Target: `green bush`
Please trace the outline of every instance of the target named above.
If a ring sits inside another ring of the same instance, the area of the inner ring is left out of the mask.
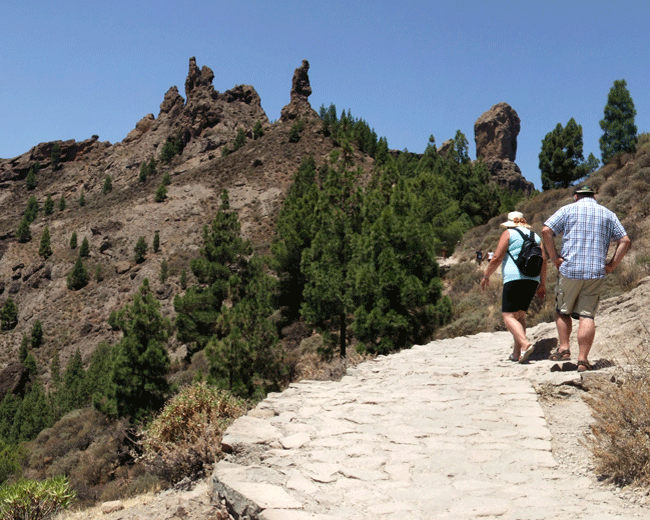
[[[56,477],[43,481],[24,480],[0,488],[0,517],[4,520],[43,520],[51,518],[57,513],[68,508],[77,496],[65,477]]]

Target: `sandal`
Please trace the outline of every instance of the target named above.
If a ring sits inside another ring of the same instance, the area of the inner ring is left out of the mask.
[[[558,347],[555,351],[551,353],[549,359],[553,361],[567,361],[571,359],[570,349],[561,349]]]
[[[577,370],[579,372],[583,372],[593,370],[593,366],[587,361],[585,361],[579,360],[577,364],[578,365]]]

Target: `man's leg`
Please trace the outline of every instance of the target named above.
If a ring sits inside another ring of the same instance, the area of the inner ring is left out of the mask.
[[[558,333],[559,343],[558,349],[563,350],[569,350],[570,346],[570,337],[572,330],[572,320],[571,316],[563,314],[556,312],[556,325]]]
[[[594,319],[581,317],[579,320],[578,335],[577,333],[579,349],[578,361],[587,361],[589,353],[593,343],[596,329]]]

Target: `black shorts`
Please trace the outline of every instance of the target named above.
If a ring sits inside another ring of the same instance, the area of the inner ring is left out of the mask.
[[[538,282],[534,280],[522,279],[524,280],[517,280],[505,283],[503,287],[502,300],[502,312],[510,312],[527,311],[532,300],[536,292],[538,286]]]

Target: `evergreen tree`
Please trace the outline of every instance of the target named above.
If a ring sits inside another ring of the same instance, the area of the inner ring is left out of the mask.
[[[390,192],[388,203],[384,204],[380,193],[374,192],[367,195],[368,199],[379,196],[381,209],[378,215],[366,211],[362,232],[356,236],[353,258],[349,269],[352,274],[353,286],[351,297],[355,309],[353,327],[355,335],[369,351],[384,354],[428,340],[435,329],[446,321],[451,313],[451,301],[442,295],[442,284],[435,255],[440,248],[430,223],[422,219],[424,202],[408,185],[406,179],[400,179]]]
[[[164,173],[161,182],[161,184],[165,186],[169,186],[171,183],[171,177],[169,172],[168,171]]]
[[[40,244],[39,249],[39,255],[45,259],[49,258],[53,254],[51,249],[49,227],[46,225],[41,236]]]
[[[43,343],[43,339],[44,335],[41,321],[37,319],[32,327],[31,332],[31,336],[30,341],[32,349],[36,349],[40,347]]]
[[[101,282],[104,278],[102,265],[103,264],[99,263],[96,265],[95,272],[95,278],[97,282]]]
[[[210,341],[206,349],[206,353],[210,364],[209,381],[243,398],[262,398],[268,390],[279,390],[279,383],[285,378],[282,350],[279,345],[277,330],[270,317],[273,310],[272,299],[275,281],[264,272],[263,263],[259,257],[253,256],[247,266],[247,276],[241,278],[242,286],[238,292],[239,298],[230,307],[223,305],[217,320],[217,333]]]
[[[86,406],[89,400],[89,389],[86,383],[86,373],[83,366],[83,363],[79,348],[76,348],[75,352],[68,362],[65,370],[63,376],[62,386],[57,395],[60,416],[64,415],[70,411]]]
[[[170,390],[166,377],[170,367],[170,360],[166,348],[166,344],[171,328],[171,323],[161,315],[159,302],[154,298],[149,287],[149,281],[145,279],[137,294],[133,298],[133,303],[124,307],[118,314],[117,319],[118,326],[123,333],[123,338],[113,349],[110,385],[102,395],[97,395],[93,400],[104,413],[121,417],[128,416],[134,421],[139,421],[161,408]]]
[[[17,325],[18,321],[18,308],[16,304],[13,299],[9,296],[5,302],[0,312],[0,331],[4,331],[13,329]]]
[[[147,178],[149,174],[149,162],[145,161],[143,161],[140,168],[139,175],[139,181],[142,183],[146,182]]]
[[[546,190],[558,188],[566,188],[585,177],[594,170],[593,160],[598,165],[597,159],[591,155],[589,161],[585,162],[583,154],[583,147],[582,128],[572,117],[564,128],[559,122],[555,129],[546,135],[542,143],[542,148],[539,157],[539,165],[542,181],[542,189]]]
[[[26,178],[26,188],[30,191],[34,190],[36,187],[36,177],[33,165],[29,170],[27,175]]]
[[[235,151],[242,147],[245,144],[246,140],[246,135],[243,129],[241,127],[237,132],[235,140],[233,144],[233,151]]]
[[[276,237],[272,245],[274,269],[278,274],[280,283],[279,306],[289,308],[293,318],[297,318],[303,297],[305,281],[301,266],[301,256],[303,251],[311,246],[312,236],[312,228],[315,224],[315,213],[319,189],[315,179],[317,170],[314,158],[310,156],[303,159],[285,198],[276,226]]]
[[[184,268],[181,272],[179,283],[182,290],[186,290],[187,286],[187,273],[185,269]]]
[[[30,241],[32,237],[31,235],[29,219],[24,215],[16,232],[16,235],[20,243],[25,243]]]
[[[253,131],[253,139],[256,140],[258,139],[264,135],[264,131],[261,123],[260,120],[257,120],[254,126]]]
[[[58,388],[61,381],[60,362],[59,352],[58,349],[55,349],[50,366],[50,377],[53,383],[55,388]]]
[[[46,200],[44,204],[44,213],[46,216],[52,214],[54,210],[54,202],[50,194],[48,194]]]
[[[29,340],[27,336],[23,334],[22,339],[19,348],[18,358],[20,362],[24,364],[29,354]]]
[[[346,357],[346,332],[351,282],[348,272],[354,237],[360,230],[361,195],[355,182],[359,173],[347,171],[341,168],[330,168],[319,196],[315,214],[315,224],[312,229],[313,237],[311,246],[303,252],[301,260],[301,270],[305,277],[304,298],[300,312],[307,321],[319,327],[331,327],[338,324],[340,353],[341,357]]]
[[[55,142],[52,148],[50,156],[51,161],[53,170],[57,169],[59,165],[61,157],[61,147],[59,142]]]
[[[106,175],[102,190],[102,194],[107,194],[112,191],[112,180],[110,175]]]
[[[33,223],[37,219],[39,209],[39,205],[35,195],[32,195],[28,200],[26,208],[23,216],[27,219],[29,224]]]
[[[604,133],[599,139],[602,161],[605,165],[616,155],[623,152],[635,153],[637,140],[637,129],[635,122],[636,110],[625,80],[616,80],[608,95],[607,103],[604,110],[604,117],[600,122],[600,126]]]
[[[83,189],[78,200],[79,206],[81,207],[85,206],[85,197]]]
[[[167,199],[167,194],[168,190],[165,184],[161,183],[158,187],[156,191],[154,200],[159,203],[162,202]]]
[[[84,237],[81,244],[79,251],[79,256],[83,258],[88,257],[90,253],[89,244],[87,237]]]
[[[81,257],[78,257],[73,269],[70,273],[67,278],[67,285],[69,289],[74,290],[78,290],[82,288],[87,285],[89,279],[88,274],[82,261]]]
[[[458,162],[462,163],[467,162],[470,160],[468,152],[469,144],[467,139],[465,135],[458,129],[453,140],[454,144],[454,159]]]
[[[159,277],[161,283],[165,283],[168,277],[168,264],[165,258],[161,261]]]
[[[61,195],[61,199],[60,197],[58,208],[59,206],[59,211],[64,211],[66,207],[66,204],[65,199],[63,195]]]
[[[141,263],[145,261],[146,254],[148,247],[145,239],[142,235],[138,240],[134,248],[135,256],[134,258],[136,263]]]
[[[25,396],[20,405],[14,417],[10,435],[11,438],[18,442],[28,441],[33,439],[43,430],[51,426],[54,421],[51,404],[41,382],[36,381]]]
[[[154,253],[157,253],[159,251],[160,245],[160,240],[159,231],[155,231],[154,237],[153,240],[153,249]]]
[[[78,240],[76,232],[73,231],[73,232],[70,239],[69,245],[71,249],[76,249],[78,244]]]

